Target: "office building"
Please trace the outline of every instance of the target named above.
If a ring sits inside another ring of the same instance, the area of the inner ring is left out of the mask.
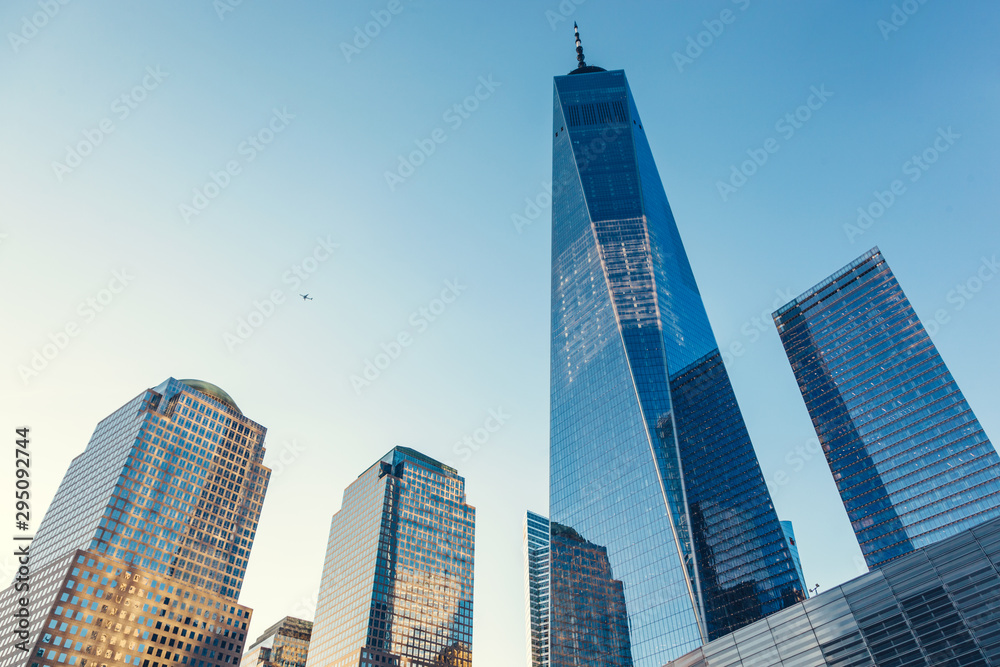
[[[870,568],[878,567],[908,552],[957,533],[1000,514],[1000,459],[880,251],[876,247],[778,310],[773,318],[864,556]]]
[[[241,667],[305,667],[312,626],[311,622],[291,617],[286,617],[266,630],[245,653],[241,662]]]
[[[161,667],[220,667],[239,664],[252,610],[237,603],[270,472],[263,464],[265,428],[245,416],[226,392],[208,382],[172,379],[145,391],[99,423],[85,451],[73,460],[29,548],[30,579],[28,592],[18,590],[18,581],[0,595],[0,610],[18,609],[26,593],[31,626],[22,645],[5,644],[0,651],[0,665],[41,665]]]
[[[764,480],[654,162],[641,119],[623,70],[609,71],[587,64],[577,39],[578,68],[554,80],[551,335],[550,518],[605,549],[609,568],[622,584],[629,622],[631,659],[638,667],[660,667],[669,659],[803,599],[804,592]],[[552,602],[552,635],[562,610]]]
[[[306,667],[423,667],[428,666],[471,667],[472,648],[473,572],[475,509],[466,502],[464,480],[456,470],[407,447],[396,447],[359,476],[345,491],[341,508],[332,519]]]
[[[528,667],[549,667],[549,662],[550,564],[550,523],[547,518],[529,511],[526,515],[524,526],[524,540],[526,615],[528,658]]]

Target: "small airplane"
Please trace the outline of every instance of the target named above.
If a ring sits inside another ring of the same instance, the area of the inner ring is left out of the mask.
[[[308,295],[310,294],[300,294],[304,301],[307,300],[314,300],[313,298]]]

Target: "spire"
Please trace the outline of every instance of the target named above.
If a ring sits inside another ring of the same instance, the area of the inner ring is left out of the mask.
[[[578,26],[576,22],[574,22],[574,26],[576,49],[578,65],[578,69],[586,67],[586,64],[581,41]]]
[[[574,28],[576,44],[576,49],[578,65],[570,74],[578,74],[598,72],[602,72],[606,71],[602,68],[590,65],[586,63],[577,23],[574,21]]]

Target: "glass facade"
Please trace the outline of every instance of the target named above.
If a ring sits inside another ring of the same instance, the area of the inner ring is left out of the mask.
[[[291,617],[286,617],[265,631],[244,654],[241,663],[242,667],[305,667],[312,628],[311,622]]]
[[[73,460],[30,546],[32,574],[44,572],[44,577],[63,585],[31,600],[34,609],[30,652],[0,657],[1,665],[104,665],[216,667],[238,664],[251,611],[237,603],[270,472],[263,464],[265,428],[245,416],[225,392],[207,382],[170,379],[148,390],[99,423],[85,451]],[[7,588],[5,605],[14,602],[12,588]]]
[[[779,334],[868,566],[876,568],[906,553],[1000,515],[1000,459],[877,247],[774,313]]]
[[[808,593],[808,587],[803,572],[793,528],[792,522],[788,521],[781,521],[781,526],[787,542],[802,588]]]
[[[529,511],[525,516],[524,531],[525,582],[528,667],[548,667],[549,663],[550,566],[550,523],[547,518]]]
[[[318,604],[307,661],[308,667],[471,667],[474,535],[475,509],[466,503],[464,481],[455,470],[409,448],[397,447],[359,476],[345,491],[341,509],[333,516],[320,586]]]
[[[32,638],[29,651],[20,651],[6,641],[0,651],[0,665],[95,667],[113,666],[150,667],[217,667],[238,665],[252,611],[225,597],[171,577],[154,574],[149,570],[91,551],[76,550],[31,573]],[[0,609],[10,609],[16,593],[9,587],[0,597]]]
[[[666,667],[896,667],[911,666],[948,667],[1000,667],[1000,519],[996,519],[917,550],[849,582],[710,643],[670,663]]]
[[[574,73],[555,78],[553,147],[550,492],[550,518],[604,547],[613,573],[624,586],[634,664],[644,667],[661,667],[665,660],[805,598],[720,355],[624,73],[583,66]],[[552,605],[553,628],[562,610]]]
[[[550,535],[551,573],[550,585],[552,606],[560,611],[552,616],[550,628],[550,664],[554,667],[633,667],[628,618],[623,582],[615,579],[605,547],[589,542],[573,529],[553,522]]]

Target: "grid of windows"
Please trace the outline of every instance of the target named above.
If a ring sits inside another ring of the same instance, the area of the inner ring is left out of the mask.
[[[45,606],[33,616],[41,621],[28,653],[16,651],[11,662],[6,655],[0,664],[25,664],[31,667],[66,665],[81,667],[106,667],[110,664],[137,667],[221,667],[238,665],[252,610],[233,603],[228,599],[92,551],[76,550],[69,557],[50,564],[38,577],[45,582],[53,578],[60,584],[47,590],[32,588],[32,592]]]
[[[523,541],[525,565],[526,625],[527,633],[528,667],[549,667],[550,563],[550,522],[546,517],[528,511],[525,518]]]
[[[245,667],[305,667],[313,622],[291,617],[286,617],[265,631],[246,652],[241,663]]]
[[[38,665],[165,667],[217,667],[238,665],[250,610],[236,605],[270,472],[263,464],[265,428],[245,417],[222,390],[201,381],[170,380],[148,390],[99,423],[85,451],[73,460],[30,548],[33,580],[31,590],[33,624],[28,654],[4,655],[2,664]],[[16,602],[13,585],[0,598],[4,613]],[[52,576],[63,580],[60,589],[50,586]],[[74,557],[67,567],[67,552]]]
[[[824,667],[901,667],[905,666],[962,667],[995,667],[1000,662],[1000,521],[996,519],[905,555],[894,562],[708,644],[672,662],[665,667]]]
[[[454,470],[409,448],[396,447],[346,488],[341,509],[333,516],[320,587],[316,617],[308,654],[308,665],[326,667],[372,667],[471,666],[474,533],[475,509],[465,502],[464,480]]]
[[[623,71],[591,69],[555,79],[553,166],[550,519],[578,530],[586,539],[602,546],[617,580],[622,581],[629,620],[632,661],[642,667],[660,667],[665,660],[805,597],[722,361]],[[563,610],[552,601],[552,628]]]
[[[551,526],[550,556],[551,570],[550,588],[552,605],[560,609],[560,613],[552,617],[550,627],[551,644],[550,663],[553,667],[575,667],[582,664],[600,665],[604,667],[632,667],[633,663],[623,582],[615,579],[605,548],[588,541],[573,529],[553,522]]]
[[[868,566],[876,568],[893,559],[1000,514],[1000,458],[993,447],[877,247],[774,313],[778,330]]]

